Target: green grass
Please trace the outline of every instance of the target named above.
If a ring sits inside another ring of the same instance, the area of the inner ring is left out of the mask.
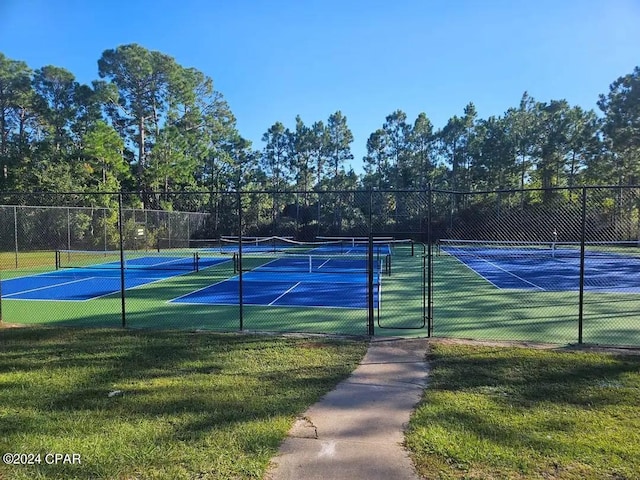
[[[295,417],[351,372],[366,351],[366,342],[321,338],[283,338],[228,334],[196,334],[176,331],[156,332],[95,329],[31,328],[3,329],[0,334],[0,453],[49,453],[80,454],[82,465],[0,466],[0,479],[241,479],[262,478],[268,464]],[[119,390],[123,393],[110,397],[109,393]]]
[[[15,275],[22,270],[27,271],[38,271],[44,269],[51,269],[55,268],[55,251],[36,251],[34,252],[19,252],[16,256],[16,252],[0,252],[0,268],[3,272],[3,277],[7,278]]]
[[[640,479],[640,356],[617,356],[609,354],[447,344],[434,343],[428,356],[432,367],[429,386],[409,425],[407,442],[419,472],[427,479],[555,479],[559,480],[608,479]]]

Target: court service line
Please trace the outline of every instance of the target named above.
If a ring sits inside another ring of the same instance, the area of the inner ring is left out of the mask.
[[[238,279],[238,276],[233,276],[213,283],[179,296],[175,298],[169,300],[164,303],[173,303],[171,302],[181,303],[176,301],[186,297],[205,290],[217,285],[234,280]],[[190,301],[185,303],[191,303]]]
[[[303,282],[300,282],[302,281],[298,282],[275,299],[266,306],[271,306],[281,298],[283,297],[293,290]]]
[[[12,296],[43,290],[60,287],[60,286],[72,284],[81,282],[92,279],[97,277],[88,277],[80,279],[61,283],[58,283],[41,287],[25,290],[19,291],[21,292],[16,292],[11,294],[3,295],[4,298],[8,298]],[[48,278],[54,278],[53,276]]]
[[[479,260],[483,261],[504,272],[530,285],[537,289],[541,290],[542,291],[546,291],[546,289],[517,275],[516,274],[511,272],[488,260],[478,257]]]
[[[447,250],[443,250],[449,255],[466,268],[471,270],[474,273],[494,287],[500,290],[502,290],[502,288],[500,287],[474,268],[465,262],[454,254],[446,251]]]
[[[319,269],[321,268],[328,263],[331,259],[328,259],[322,263],[318,268]]]
[[[476,255],[477,256],[473,256],[474,259],[483,261],[504,272],[524,282],[529,284],[535,288],[542,291],[546,291],[546,289],[523,278],[491,262]],[[455,259],[460,263],[470,269],[479,276],[499,290],[503,290],[503,288],[499,286],[495,283],[489,279],[483,274],[457,256],[453,253],[444,250],[447,254],[451,256]]]

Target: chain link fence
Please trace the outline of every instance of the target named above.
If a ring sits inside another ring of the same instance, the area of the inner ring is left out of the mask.
[[[355,190],[351,191],[263,191],[157,194],[159,204],[184,206],[195,211],[143,210],[137,193],[10,195],[0,206],[0,316],[4,322],[190,329],[194,330],[303,332],[360,335],[410,335],[558,343],[581,342],[640,346],[640,187],[585,187],[557,189],[476,192]]]
[[[599,187],[471,193],[433,192],[434,212],[434,241],[438,241],[439,253],[435,259],[433,334],[437,336],[565,343],[591,343],[625,345],[640,345],[640,225],[638,219],[640,189],[633,187]]]

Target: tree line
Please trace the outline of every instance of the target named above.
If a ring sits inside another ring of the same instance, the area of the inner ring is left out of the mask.
[[[212,197],[180,195],[185,192],[226,192],[238,190],[311,191],[363,189],[423,189],[427,187],[459,191],[557,187],[604,184],[627,186],[640,182],[640,66],[615,80],[596,102],[599,112],[572,105],[563,99],[540,102],[524,92],[519,104],[500,115],[480,119],[471,101],[460,115],[453,115],[442,128],[436,128],[424,112],[411,121],[401,109],[389,114],[367,140],[363,175],[348,168],[354,137],[341,110],[310,124],[298,116],[290,127],[279,121],[265,129],[262,148],[256,149],[238,130],[233,113],[211,78],[194,68],[184,67],[166,54],[131,44],[104,51],[98,62],[98,78],[88,85],[78,83],[72,72],[57,66],[46,66],[33,70],[24,62],[0,56],[0,192],[139,192],[127,197],[132,206],[168,210],[204,210],[215,207]],[[102,197],[86,195],[81,202],[104,207]],[[274,200],[274,213],[285,207]]]

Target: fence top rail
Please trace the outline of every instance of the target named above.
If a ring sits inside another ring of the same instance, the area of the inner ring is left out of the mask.
[[[13,204],[0,204],[0,208],[27,208],[50,209],[90,210],[103,210],[107,211],[112,210],[117,210],[117,207],[79,206],[53,205],[35,205]],[[123,212],[146,212],[150,213],[173,214],[203,215],[205,216],[210,214],[207,212],[198,212],[178,211],[147,209],[124,207],[122,207]]]
[[[598,190],[624,190],[639,189],[640,185],[634,185],[591,185],[573,186],[538,188],[529,187],[525,188],[505,189],[484,190],[470,191],[459,191],[443,189],[433,188],[430,191],[434,193],[439,193],[461,195],[472,195],[495,194],[499,193],[501,194],[534,192],[567,191]]]
[[[611,190],[615,189],[620,190],[640,188],[640,184],[626,185],[616,185],[607,184],[603,185],[583,185],[548,187],[535,187],[504,189],[465,191],[438,188],[430,185],[423,188],[389,189],[366,188],[339,190],[273,190],[263,189],[259,190],[219,191],[204,190],[200,191],[168,192],[150,191],[145,193],[152,195],[172,195],[191,196],[214,195],[223,195],[278,194],[328,194],[351,193],[426,193],[430,192],[465,195],[499,193],[539,192],[544,191],[570,191],[606,189]],[[17,196],[21,197],[32,196],[67,196],[71,195],[82,196],[96,195],[103,196],[137,195],[141,192],[129,191],[119,191],[103,192],[91,191],[79,192],[75,191],[61,192],[22,192],[10,191],[8,192],[0,192],[0,196]],[[6,204],[0,206],[21,206],[16,204]],[[89,207],[74,207],[77,208],[107,208],[105,207]],[[188,213],[202,213],[200,212],[184,212]],[[165,212],[167,210],[153,210]]]

